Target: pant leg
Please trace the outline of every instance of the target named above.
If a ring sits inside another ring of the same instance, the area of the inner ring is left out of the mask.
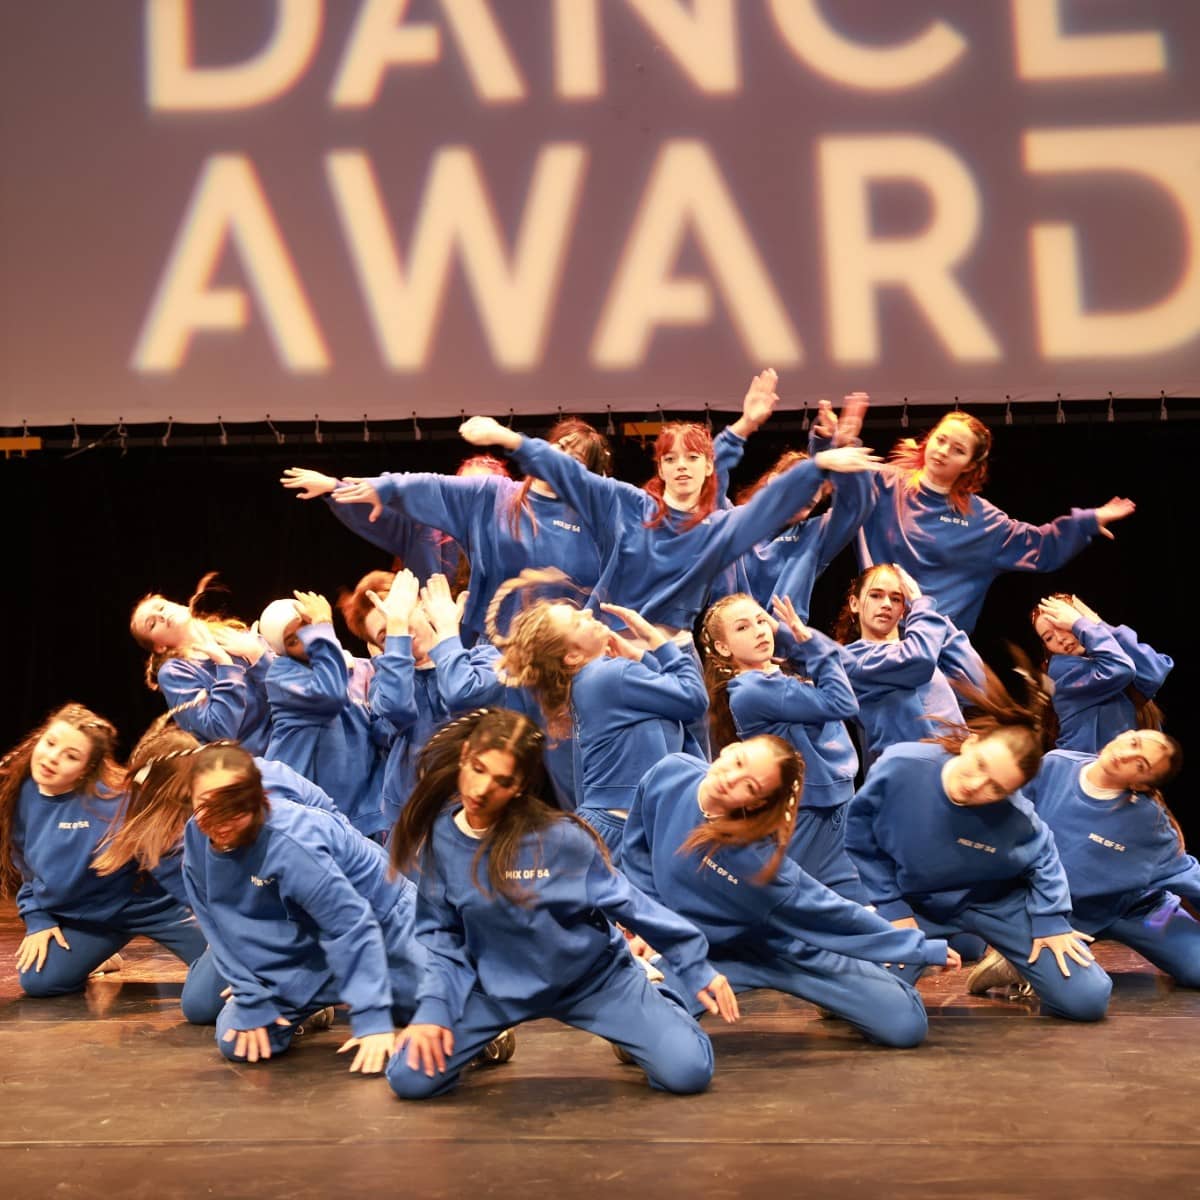
[[[220,976],[210,950],[206,951],[190,965],[181,996],[181,1006],[184,1017],[190,1024],[205,1025],[214,1025],[225,1003],[222,993],[227,985],[226,981]]]
[[[811,876],[844,897],[862,905],[870,903],[856,870],[844,847],[844,831],[847,802],[827,807],[806,807],[803,803],[797,808],[793,830],[787,855]]]
[[[1113,982],[1100,965],[1094,962],[1088,967],[1069,961],[1070,976],[1062,975],[1054,955],[1043,949],[1035,963],[1028,962],[1033,940],[1030,918],[1024,906],[1025,892],[1019,891],[994,903],[966,910],[955,919],[955,926],[981,937],[1002,954],[1031,985],[1041,1001],[1043,1013],[1077,1021],[1095,1021],[1104,1018]]]
[[[922,1000],[913,985],[877,964],[865,962],[827,951],[809,949],[800,954],[765,962],[713,957],[712,964],[725,974],[735,991],[768,988],[804,999],[848,1021],[870,1041],[889,1047],[908,1048],[921,1044],[928,1032],[928,1019]]]
[[[51,938],[46,959],[40,971],[31,969],[19,973],[19,984],[27,996],[38,998],[54,997],[82,990],[86,985],[88,977],[100,964],[127,945],[132,935],[121,929],[88,923],[61,921],[59,927],[69,948],[65,950]]]
[[[190,965],[202,956],[207,948],[206,940],[191,909],[166,897],[151,901],[135,902],[123,909],[120,915],[120,925],[131,937],[135,935],[148,937],[164,947],[182,961]]]
[[[385,1072],[388,1084],[399,1098],[414,1100],[430,1098],[448,1093],[457,1086],[462,1071],[483,1048],[503,1031],[536,1014],[516,1012],[478,991],[473,991],[467,1000],[462,1017],[453,1028],[454,1048],[447,1060],[445,1072],[427,1076],[419,1066],[409,1066],[407,1046],[390,1057]]]
[[[1180,907],[1179,898],[1172,893],[1163,893],[1161,902],[1116,921],[1097,936],[1118,941],[1131,947],[1154,965],[1172,976],[1180,986],[1200,989],[1200,924]]]
[[[595,1034],[622,1047],[645,1072],[652,1087],[677,1094],[692,1094],[706,1090],[713,1074],[714,1060],[711,1042],[674,991],[650,983],[643,968],[622,949],[608,957],[596,977],[545,1015]]]
[[[626,819],[604,808],[582,807],[576,810],[576,815],[594,829],[608,849],[613,865],[619,868],[621,846]]]

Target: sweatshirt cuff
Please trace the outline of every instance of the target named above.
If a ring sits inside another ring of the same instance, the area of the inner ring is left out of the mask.
[[[265,1027],[273,1024],[282,1014],[270,996],[256,1001],[239,1001],[236,996],[232,1000],[233,1010],[231,1024],[233,1028],[241,1030]]]
[[[417,1010],[412,1019],[411,1024],[428,1024],[450,1029],[454,1028],[448,1004],[438,997],[427,997],[420,1000]]]
[[[1072,926],[1069,918],[1061,914],[1049,914],[1031,917],[1031,929],[1034,940],[1072,932]]]
[[[925,939],[923,962],[927,965],[945,966],[947,962],[948,942],[943,939]]]
[[[35,910],[21,914],[25,925],[27,935],[43,932],[59,925],[58,920],[50,913],[43,910]]]
[[[365,480],[375,491],[381,503],[385,505],[390,504],[395,497],[397,490],[397,486],[387,474],[377,477],[369,478]]]
[[[353,1036],[360,1038],[377,1034],[384,1034],[393,1032],[394,1026],[389,1008],[371,1008],[367,1009],[350,1010],[350,1025]]]
[[[688,990],[688,994],[686,998],[689,1002],[708,986],[720,972],[706,959],[697,963],[684,967],[677,968],[677,974]]]

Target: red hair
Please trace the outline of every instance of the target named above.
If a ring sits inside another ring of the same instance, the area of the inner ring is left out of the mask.
[[[972,461],[956,479],[949,494],[950,505],[961,514],[966,514],[969,509],[969,496],[981,492],[988,475],[988,458],[992,443],[991,433],[984,423],[970,414],[957,410],[944,415],[919,443],[911,439],[904,439],[897,443],[887,461],[898,468],[907,487],[917,487],[924,466],[927,445],[933,434],[947,422],[961,423],[975,439],[975,447]]]
[[[660,464],[665,455],[677,449],[704,454],[711,466],[714,462],[714,450],[711,435],[704,426],[693,423],[671,423],[663,426],[655,442],[654,455],[656,464]],[[680,528],[680,532],[686,532],[700,523],[717,508],[717,480],[714,468],[703,484],[696,508]],[[645,490],[657,501],[657,510],[651,519],[645,523],[647,528],[657,528],[664,522],[668,509],[665,499],[665,483],[659,473],[645,484]]]

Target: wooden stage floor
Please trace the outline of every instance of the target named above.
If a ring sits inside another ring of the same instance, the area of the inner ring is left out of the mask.
[[[233,1066],[217,1055],[212,1030],[185,1025],[177,1008],[183,969],[148,941],[132,942],[121,974],[90,982],[86,994],[51,1001],[23,999],[16,984],[12,955],[23,931],[9,902],[0,909],[0,1198],[87,1197],[353,1197],[364,1196],[552,1198],[594,1196],[844,1198],[1174,1198],[1200,1196],[1200,992],[1178,990],[1133,953],[1108,943],[1098,951],[1116,982],[1108,1019],[1090,1027],[1037,1017],[1035,1005],[965,996],[965,973],[922,980],[931,1028],[926,1045],[908,1052],[873,1048],[842,1022],[822,1019],[805,1003],[765,991],[745,998],[742,1024],[730,1028],[705,1020],[716,1050],[717,1074],[707,1094],[683,1099],[652,1093],[636,1068],[622,1067],[599,1040],[547,1021],[521,1027],[512,1063],[469,1073],[453,1096],[418,1104],[399,1102],[381,1079],[350,1076],[335,1049],[348,1034],[343,1012],[332,1030],[305,1037],[289,1054],[262,1066]]]

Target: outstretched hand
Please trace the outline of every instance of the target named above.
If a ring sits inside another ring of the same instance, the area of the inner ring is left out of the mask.
[[[328,494],[337,488],[340,480],[310,469],[292,467],[285,470],[279,482],[286,488],[298,491],[300,500],[310,500]]]
[[[463,422],[459,428],[460,436],[469,443],[476,446],[498,446],[507,450],[514,450],[521,444],[521,435],[492,418],[483,416],[474,416]]]
[[[334,502],[341,504],[368,503],[372,505],[368,518],[370,522],[375,522],[382,513],[383,506],[375,487],[362,478],[348,477],[345,481],[347,485],[334,491],[333,496]]]
[[[1092,936],[1076,930],[1070,932],[1036,939],[1032,942],[1032,951],[1027,961],[1031,964],[1035,963],[1043,949],[1048,949],[1054,956],[1062,975],[1069,978],[1071,973],[1067,962],[1068,958],[1087,969],[1096,960],[1086,944],[1095,940]]]
[[[837,473],[852,473],[867,470],[878,470],[882,465],[882,459],[874,454],[871,448],[856,446],[843,446],[819,452],[813,460],[819,468]]]
[[[348,1071],[366,1074],[378,1074],[385,1068],[388,1059],[396,1047],[399,1035],[395,1032],[389,1032],[358,1037],[352,1037],[340,1046],[337,1053],[344,1053],[352,1049],[357,1050]]]
[[[395,1039],[394,1053],[399,1053],[407,1048],[406,1062],[410,1069],[423,1071],[426,1076],[432,1078],[436,1072],[445,1074],[447,1058],[453,1054],[454,1044],[453,1032],[447,1028],[431,1024],[410,1024]]]
[[[1107,527],[1112,523],[1124,519],[1134,513],[1137,505],[1131,500],[1114,496],[1105,504],[1095,509],[1095,514],[1099,529],[1099,533],[1110,540],[1114,539],[1114,535]]]
[[[737,999],[726,977],[722,974],[717,974],[706,987],[697,993],[697,997],[709,1013],[720,1016],[728,1023],[734,1023],[740,1019],[740,1010]]]

